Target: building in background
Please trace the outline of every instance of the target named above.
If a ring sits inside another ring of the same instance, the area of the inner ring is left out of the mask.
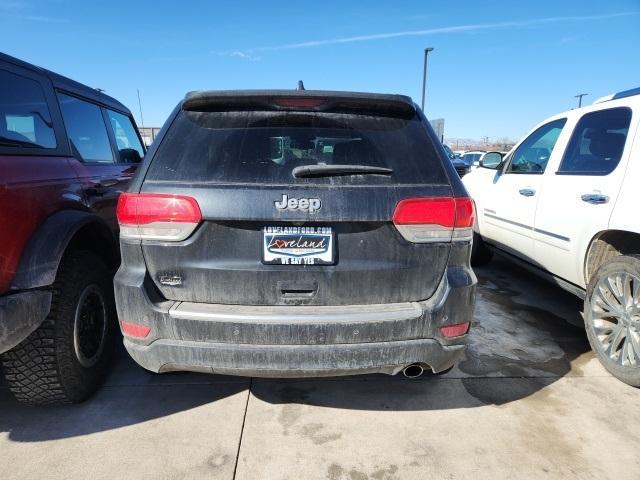
[[[139,128],[140,134],[146,146],[149,147],[153,142],[160,131],[160,127],[146,127],[142,128]]]
[[[431,125],[433,128],[440,141],[443,142],[444,136],[444,129],[445,119],[443,118],[440,118],[436,119],[430,120]]]

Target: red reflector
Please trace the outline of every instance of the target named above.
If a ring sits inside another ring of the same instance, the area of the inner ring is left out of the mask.
[[[165,194],[143,194],[123,193],[119,198],[117,209],[118,222],[122,225],[143,225],[158,222],[173,222],[198,223],[203,219],[198,203],[194,198],[185,196]]]
[[[286,107],[316,107],[321,105],[325,103],[325,99],[321,98],[283,97],[274,99],[273,102],[276,105]]]
[[[420,198],[406,199],[399,202],[396,207],[392,220],[395,225],[426,224],[437,224],[449,228],[453,228],[455,222],[456,210],[456,205],[454,199],[449,197],[435,197],[431,198]]]
[[[475,210],[473,201],[467,197],[462,197],[458,198],[455,198],[456,209],[456,213],[455,228],[468,228],[473,227],[475,214],[474,211]]]
[[[441,333],[446,337],[450,337],[448,338],[464,335],[469,332],[470,322],[466,322],[458,324],[447,325],[440,328]]]
[[[122,321],[120,322],[123,333],[129,336],[134,337],[143,338],[147,337],[150,332],[150,327],[144,325]]]

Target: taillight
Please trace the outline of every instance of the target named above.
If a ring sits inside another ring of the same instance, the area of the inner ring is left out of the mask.
[[[121,327],[124,334],[131,337],[144,338],[148,336],[151,330],[148,326],[140,324],[121,321]]]
[[[453,234],[452,235],[452,240],[457,241],[470,241],[473,237],[473,227],[475,220],[475,206],[472,200],[467,197],[459,197],[454,199],[456,207],[456,216]]]
[[[273,99],[273,104],[283,107],[295,107],[299,108],[310,107],[317,107],[325,103],[327,99],[321,98],[316,98],[294,97],[280,97]]]
[[[470,322],[465,322],[463,323],[448,325],[439,328],[443,336],[450,338],[461,336],[467,334],[470,326]]]
[[[176,195],[143,193],[139,194],[123,193],[119,198],[117,210],[117,216],[120,227],[120,238],[169,241],[181,241],[190,236],[202,219],[201,211],[196,200],[192,197]]]
[[[393,223],[405,239],[413,243],[422,243],[460,241],[468,241],[473,237],[474,207],[472,200],[466,197],[455,198],[451,197],[426,197],[422,198],[405,199],[399,202],[393,214]]]

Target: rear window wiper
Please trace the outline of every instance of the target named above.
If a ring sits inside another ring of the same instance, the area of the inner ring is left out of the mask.
[[[355,175],[369,174],[380,175],[389,175],[393,173],[393,169],[384,167],[361,165],[305,165],[296,167],[292,170],[292,174],[296,178],[323,177],[330,176]]]
[[[0,145],[9,146],[15,146],[35,148],[42,148],[42,146],[38,144],[32,142],[17,140],[1,136],[0,135]]]

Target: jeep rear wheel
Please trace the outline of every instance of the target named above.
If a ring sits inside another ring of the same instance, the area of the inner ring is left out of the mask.
[[[66,254],[60,265],[53,288],[53,297],[50,313],[40,327],[15,348],[2,355],[2,365],[9,388],[19,401],[32,404],[77,403],[87,398],[98,388],[107,371],[113,350],[116,320],[111,276],[104,263],[91,252],[77,251]]]
[[[640,387],[640,256],[632,255],[615,257],[603,264],[596,272],[589,284],[585,301],[585,325],[590,344],[605,368],[618,379],[632,386]]]

